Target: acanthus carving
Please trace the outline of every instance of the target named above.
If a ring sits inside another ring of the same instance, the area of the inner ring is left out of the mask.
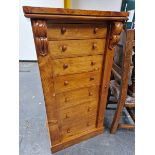
[[[36,47],[37,54],[43,56],[47,55],[48,51],[48,47],[47,32],[47,28],[46,21],[44,20],[33,20],[32,23],[34,36]]]
[[[122,32],[123,28],[123,23],[121,22],[114,22],[112,25],[111,33],[110,38],[109,44],[109,48],[112,49],[117,45],[120,39],[120,33]]]

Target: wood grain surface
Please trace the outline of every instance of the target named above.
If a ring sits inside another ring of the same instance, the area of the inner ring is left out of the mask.
[[[90,56],[82,57],[70,58],[60,59],[56,59],[52,61],[53,69],[53,76],[58,76],[62,75],[73,74],[87,72],[97,71],[101,71],[102,67],[103,56],[101,55],[98,55],[94,56]]]
[[[52,40],[75,39],[82,39],[99,38],[105,38],[106,36],[107,30],[106,23],[102,24],[98,24],[94,25],[90,24],[47,24],[48,28],[47,32],[48,40]]]
[[[86,16],[84,15],[91,16],[98,16],[115,17],[120,17],[118,16],[125,17],[129,15],[129,13],[127,12],[120,12],[106,11],[90,10],[85,10],[75,9],[71,9],[55,8],[39,7],[23,6],[23,10],[25,14],[50,14],[67,15],[79,15]]]
[[[105,45],[106,41],[105,39],[88,39],[84,40],[69,40],[53,41],[49,41],[49,54],[51,55],[52,59],[64,58],[69,57],[85,56],[90,55],[104,54],[105,49]]]
[[[93,86],[87,88],[87,87],[76,89],[70,91],[66,91],[62,93],[56,95],[57,104],[58,103],[60,104],[59,107],[62,108],[74,107],[74,106],[85,102],[92,101],[98,101],[99,93],[99,86],[95,86],[97,85]]]
[[[25,17],[31,18],[32,26],[38,61],[44,96],[46,108],[47,118],[51,143],[51,147],[52,153],[82,141],[102,133],[104,128],[103,124],[107,98],[110,77],[114,53],[114,49],[119,40],[119,36],[123,28],[123,24],[129,14],[125,12],[118,12],[87,10],[79,10],[52,8],[26,7],[23,7]]]
[[[56,94],[72,90],[80,88],[88,87],[98,85],[98,86],[100,85],[101,75],[101,71],[96,71],[94,72],[89,72],[77,74],[66,75],[64,76],[59,76],[55,78],[54,78],[53,82],[54,80],[54,84],[55,92]]]

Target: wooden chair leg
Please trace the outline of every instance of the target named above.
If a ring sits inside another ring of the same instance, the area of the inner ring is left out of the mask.
[[[110,133],[114,134],[116,131],[118,127],[119,121],[124,107],[124,103],[123,105],[120,101],[117,106],[117,107],[113,120],[110,130]]]

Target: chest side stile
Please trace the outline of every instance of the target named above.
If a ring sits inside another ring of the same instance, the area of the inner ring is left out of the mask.
[[[100,93],[100,97],[98,111],[97,124],[97,128],[99,128],[103,126],[105,109],[106,109],[107,96],[108,94],[109,84],[111,72],[113,61],[114,53],[114,49],[118,42],[119,42],[120,38],[120,33],[122,32],[123,28],[123,22],[111,21],[113,22],[109,22],[108,26],[108,30],[106,43],[105,54],[103,64],[102,78],[101,82]]]
[[[47,119],[48,127],[49,135],[50,133],[50,138],[52,142],[52,145],[54,145],[60,142],[61,140],[61,135],[59,121],[59,116],[57,111],[58,107],[58,104],[56,104],[55,89],[54,85],[53,68],[52,62],[53,62],[49,54],[48,45],[47,33],[47,29],[46,20],[32,19],[31,20],[32,28],[34,39],[36,50],[38,61],[39,68],[43,91],[46,108],[46,110],[47,118],[51,118],[52,119]]]

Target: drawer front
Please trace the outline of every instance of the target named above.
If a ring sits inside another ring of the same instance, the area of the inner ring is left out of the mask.
[[[96,99],[95,101],[91,101],[82,103],[78,105],[63,109],[59,109],[60,119],[61,121],[62,119],[63,123],[73,121],[77,119],[82,119],[83,117],[87,117],[93,115],[91,116],[95,116],[97,112],[97,108],[98,102]]]
[[[86,119],[84,118],[74,121],[65,124],[65,122],[62,126],[62,136],[63,140],[74,137],[75,136],[82,133],[92,129],[95,129],[96,127],[96,116],[92,117],[90,117]]]
[[[101,71],[102,65],[103,56],[101,55],[96,55],[98,56],[93,56],[81,57],[71,58],[59,59],[53,60],[52,64],[53,66],[53,75],[56,76],[70,74],[80,73],[84,72],[95,71]]]
[[[94,72],[90,72],[78,74],[70,75],[60,76],[55,78],[54,83],[55,92],[56,94],[71,90],[80,88],[89,87],[95,85],[99,85],[100,83],[101,76],[101,72],[96,71]]]
[[[75,39],[82,39],[99,38],[105,38],[107,33],[107,25],[105,24],[95,24],[97,25],[91,24],[52,24],[48,23],[47,36],[49,41],[50,40],[58,40]]]
[[[86,102],[76,106],[69,108],[63,109],[65,110],[60,110],[60,116],[62,127],[62,134],[64,138],[65,138],[81,133],[86,130],[89,129],[95,128],[96,124],[97,108],[98,102],[96,101],[92,101],[90,102]]]
[[[56,95],[56,101],[59,105],[60,108],[67,108],[78,105],[79,104],[90,101],[97,101],[98,103],[99,93],[99,86],[93,86],[93,87],[78,89],[67,92],[66,92],[59,94]]]
[[[102,54],[104,53],[105,45],[105,39],[90,39],[86,40],[71,40],[53,41],[49,41],[49,52],[52,58],[58,58],[71,57],[82,56],[91,55]]]

